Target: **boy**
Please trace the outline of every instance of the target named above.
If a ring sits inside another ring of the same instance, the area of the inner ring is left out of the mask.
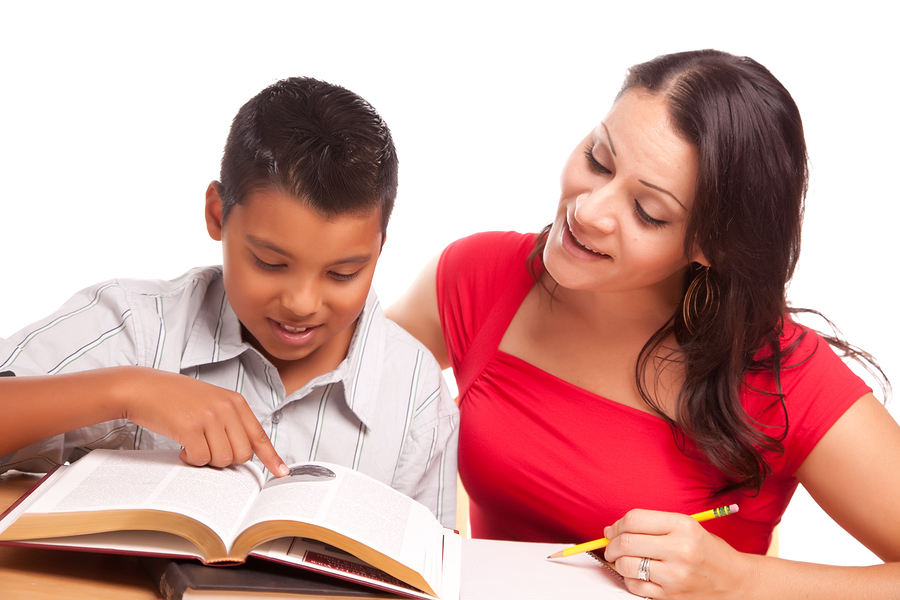
[[[223,267],[197,268],[172,281],[113,280],[82,291],[53,315],[0,343],[0,372],[19,376],[0,379],[0,469],[43,470],[97,448],[183,448],[181,456],[187,463],[221,466],[256,458],[275,475],[286,474],[285,462],[323,460],[353,467],[425,503],[447,527],[455,524],[457,410],[442,379],[440,367],[422,345],[384,317],[371,285],[396,193],[398,163],[390,132],[375,110],[360,97],[340,87],[307,78],[292,78],[272,85],[245,104],[234,119],[223,156],[220,181],[211,183],[206,194],[207,232],[223,246]]]

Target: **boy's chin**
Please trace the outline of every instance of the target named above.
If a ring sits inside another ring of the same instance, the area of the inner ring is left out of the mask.
[[[283,344],[277,344],[269,341],[265,344],[261,343],[258,337],[254,336],[244,327],[243,334],[243,339],[258,351],[273,364],[278,366],[304,359],[316,349],[310,345],[302,348],[285,348]]]
[[[260,345],[256,346],[266,358],[276,365],[296,362],[307,358],[317,350],[321,344],[310,344],[299,347],[286,347],[280,344],[271,344],[266,346]]]

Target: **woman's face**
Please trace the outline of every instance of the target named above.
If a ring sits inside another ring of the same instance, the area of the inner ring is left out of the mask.
[[[671,124],[665,100],[642,90],[632,90],[625,93],[613,106],[605,118],[570,155],[561,177],[561,198],[543,255],[546,269],[556,282],[567,289],[614,292],[650,289],[668,295],[681,293],[683,269],[693,260],[707,265],[699,250],[687,258],[684,252],[685,227],[693,203],[698,164],[697,149],[677,134]]]

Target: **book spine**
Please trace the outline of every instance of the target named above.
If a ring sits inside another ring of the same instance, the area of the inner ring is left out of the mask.
[[[185,578],[180,566],[177,562],[171,560],[158,558],[142,557],[141,561],[151,578],[156,584],[161,596],[162,600],[182,600],[183,595],[188,586],[188,582]]]

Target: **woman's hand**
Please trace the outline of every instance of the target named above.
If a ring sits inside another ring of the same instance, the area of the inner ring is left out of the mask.
[[[720,538],[706,531],[696,520],[687,515],[636,509],[628,512],[624,517],[605,529],[605,536],[611,540],[605,551],[606,560],[615,563],[617,571],[625,578],[625,585],[630,592],[642,597],[663,600],[689,598],[693,600],[706,599],[733,598],[736,590],[752,585],[753,557],[739,553]],[[642,560],[648,558],[644,573],[650,576],[646,581],[639,578]]]
[[[108,371],[115,371],[115,388],[113,394],[122,408],[121,415],[139,425],[172,439],[184,447],[179,457],[188,464],[220,467],[249,461],[255,453],[265,467],[277,476],[287,475],[288,470],[244,398],[238,393],[182,375],[143,367],[116,367]]]

